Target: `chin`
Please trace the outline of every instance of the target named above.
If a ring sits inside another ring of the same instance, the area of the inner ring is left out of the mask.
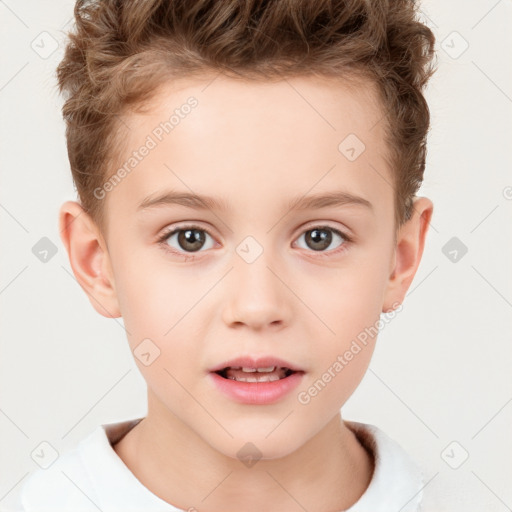
[[[262,435],[260,430],[255,436],[248,433],[234,437],[234,439],[227,439],[220,443],[209,443],[213,448],[228,457],[242,461],[240,462],[248,461],[248,468],[252,463],[249,461],[268,460],[275,460],[283,458],[293,453],[303,445],[306,440],[294,439],[290,432],[283,431],[279,436],[277,432],[270,434],[269,438],[265,438],[266,434]]]

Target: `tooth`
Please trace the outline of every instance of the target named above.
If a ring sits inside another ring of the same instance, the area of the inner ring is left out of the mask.
[[[275,366],[270,366],[272,367],[257,368],[247,367],[243,367],[242,370],[243,372],[250,373],[258,372],[265,373],[273,372],[276,368]]]
[[[260,372],[272,372],[274,371],[276,367],[274,366],[270,366],[272,367],[258,368],[257,371]]]
[[[242,377],[236,377],[231,379],[241,382],[255,383],[256,382],[271,382],[275,381],[280,380],[279,376],[275,375],[264,375],[254,376],[250,375],[252,376]]]
[[[247,367],[243,367],[242,370],[243,372],[250,373],[258,372],[265,373],[272,372],[277,368],[274,366],[270,366],[272,367],[257,368]]]

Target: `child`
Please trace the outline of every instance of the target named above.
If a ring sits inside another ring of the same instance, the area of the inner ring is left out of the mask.
[[[147,416],[101,426],[48,468],[31,473],[19,492],[18,511],[208,511],[408,512],[420,510],[424,482],[420,470],[399,445],[376,426],[342,419],[340,410],[362,380],[374,350],[381,313],[399,309],[420,262],[433,207],[431,200],[415,196],[423,179],[429,112],[422,91],[432,72],[434,34],[417,20],[413,1],[349,0],[345,2],[313,0],[275,1],[81,0],[75,5],[76,27],[58,69],[59,87],[68,97],[63,109],[70,162],[80,201],[61,205],[60,229],[74,274],[99,314],[123,319],[130,348],[148,387]]]

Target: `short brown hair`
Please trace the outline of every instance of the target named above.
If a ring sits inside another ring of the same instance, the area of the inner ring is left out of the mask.
[[[368,78],[376,87],[381,101],[394,183],[395,226],[400,227],[411,215],[412,201],[423,180],[426,152],[426,140],[430,119],[428,106],[422,92],[433,70],[434,34],[417,18],[418,8],[413,0],[77,0],[74,10],[76,25],[69,38],[64,56],[57,69],[58,87],[67,97],[62,111],[65,120],[68,154],[74,182],[82,204],[99,226],[104,226],[104,207],[93,191],[104,184],[122,145],[120,115],[136,109],[152,96],[158,87],[170,79],[220,72],[250,79],[269,79],[314,75],[341,79],[359,77]]]

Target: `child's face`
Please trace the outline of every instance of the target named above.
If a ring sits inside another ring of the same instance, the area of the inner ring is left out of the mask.
[[[382,113],[370,93],[362,88],[352,92],[341,84],[294,78],[276,83],[242,83],[220,77],[212,81],[169,84],[152,103],[149,113],[126,116],[128,153],[118,168],[137,150],[137,164],[106,196],[108,236],[103,269],[112,281],[112,300],[106,309],[120,309],[132,351],[159,356],[147,366],[135,358],[150,390],[148,418],[160,426],[177,425],[232,458],[248,440],[270,459],[296,450],[331,422],[362,379],[374,349],[375,337],[369,336],[358,352],[353,343],[362,332],[378,325],[380,313],[401,301],[407,288],[394,273],[396,262],[392,176],[386,165]],[[283,359],[303,371],[292,390],[270,403],[247,404],[220,391],[210,370],[232,359],[247,356],[256,358],[267,356]],[[215,197],[225,208],[194,208],[163,201],[145,209],[140,205],[170,192]],[[339,192],[355,195],[363,200],[301,210],[290,209],[291,200]],[[199,231],[179,232],[160,244],[157,239],[174,228],[192,226]],[[177,108],[173,129],[166,133],[157,127],[168,120]],[[418,264],[404,259],[402,266]],[[351,241],[339,236],[336,230],[347,235]],[[183,107],[192,96],[191,108]],[[352,348],[352,359],[344,356]],[[145,143],[149,151],[139,150]],[[317,383],[319,391],[309,389]]]

